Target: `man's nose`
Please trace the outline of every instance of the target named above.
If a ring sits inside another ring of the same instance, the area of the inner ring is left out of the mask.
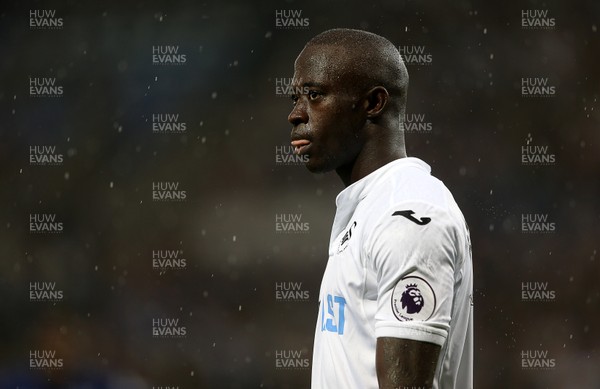
[[[288,120],[292,125],[296,126],[303,123],[306,124],[308,121],[308,116],[305,104],[302,100],[302,98],[299,98],[288,116]]]

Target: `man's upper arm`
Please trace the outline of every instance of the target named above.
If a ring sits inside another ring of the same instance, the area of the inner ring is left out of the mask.
[[[438,360],[440,350],[440,346],[432,343],[396,338],[382,337],[377,339],[376,362],[377,375],[380,389],[413,388],[431,388]]]
[[[446,340],[450,326],[451,309],[453,301],[454,279],[456,227],[443,210],[427,203],[408,202],[389,209],[373,230],[373,235],[367,247],[370,263],[377,276],[378,292],[378,305],[375,317],[375,328],[377,339],[377,373],[383,388],[399,383],[403,386],[430,386],[435,372],[440,350]]]

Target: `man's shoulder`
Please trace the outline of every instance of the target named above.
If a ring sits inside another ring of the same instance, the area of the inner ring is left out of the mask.
[[[390,169],[385,176],[371,187],[361,204],[366,211],[366,217],[369,219],[377,218],[379,215],[388,211],[395,206],[401,204],[414,204],[420,206],[427,204],[438,209],[442,212],[451,206],[453,199],[449,191],[442,181],[433,176],[427,171],[417,166],[412,166],[398,166],[394,169]]]
[[[365,228],[363,232],[369,235],[382,228],[393,227],[402,228],[404,233],[422,234],[426,226],[430,231],[451,228],[462,228],[464,221],[462,214],[452,195],[443,182],[427,173],[414,169],[414,171],[404,171],[399,174],[390,174],[387,179],[379,182],[371,188],[369,195],[365,197],[361,214]]]

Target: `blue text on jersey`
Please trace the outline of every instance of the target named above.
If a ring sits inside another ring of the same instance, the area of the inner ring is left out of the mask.
[[[327,305],[328,317],[329,318],[325,319],[324,304],[321,305],[322,312],[321,313],[321,331],[333,332],[343,336],[344,331],[345,319],[344,310],[345,312],[346,301],[344,297],[338,296],[333,296],[329,293],[327,296]],[[334,306],[336,304],[338,305],[337,314],[335,313]],[[337,326],[336,323],[336,317],[337,319]]]

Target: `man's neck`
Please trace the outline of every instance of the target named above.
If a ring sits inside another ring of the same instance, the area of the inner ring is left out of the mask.
[[[336,172],[346,187],[363,178],[383,166],[393,161],[407,156],[404,148],[404,144],[399,145],[392,143],[394,141],[386,141],[385,143],[381,142],[370,142],[365,145],[353,163],[337,168]]]

